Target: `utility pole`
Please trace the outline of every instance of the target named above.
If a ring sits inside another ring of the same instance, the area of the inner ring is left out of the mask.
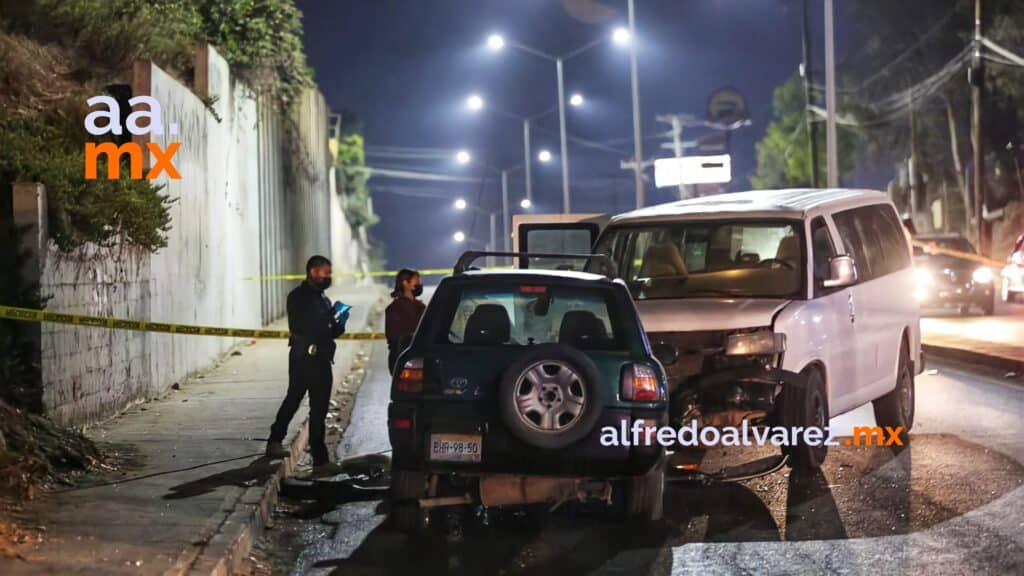
[[[807,124],[809,153],[810,173],[810,183],[813,189],[819,187],[817,152],[816,124],[811,112],[812,98],[812,78],[810,49],[808,0],[803,0],[802,34],[802,74],[804,81],[805,103],[805,120]]]
[[[557,58],[556,63],[557,81],[559,104],[559,114],[561,149],[562,179],[563,197],[563,213],[570,213],[569,164],[566,129],[564,84],[563,63],[562,58]]]
[[[918,201],[920,183],[917,176],[918,168],[918,159],[917,155],[915,110],[913,102],[911,103],[909,113],[910,149],[910,156],[908,164],[908,175],[910,194],[910,216],[916,227],[916,218],[919,210]]]
[[[981,55],[982,25],[982,5],[981,0],[975,0],[974,47],[969,79],[971,86],[973,165],[974,213],[976,224],[976,242],[980,253],[987,256],[990,252],[984,219],[985,193],[985,181],[983,131],[983,117],[981,108],[982,104],[984,72]]]
[[[508,187],[508,170],[501,170],[501,177],[502,205],[502,227],[503,241],[502,246],[505,251],[509,251],[510,246],[509,223],[509,210]]]
[[[839,187],[838,158],[836,124],[836,103],[834,37],[834,13],[833,0],[825,0],[825,52],[826,68],[825,72],[826,78],[826,138],[827,170],[827,185],[831,188]]]
[[[638,77],[637,48],[638,43],[635,25],[635,11],[634,0],[628,0],[628,16],[630,36],[630,57],[632,102],[634,141],[634,177],[636,201],[636,208],[641,208],[645,205],[643,173],[642,131],[641,127]]]
[[[684,144],[682,140],[683,120],[683,116],[679,114],[668,114],[666,115],[658,115],[656,118],[658,122],[666,123],[670,125],[670,129],[672,140],[671,147],[673,151],[673,157],[678,159],[683,157],[683,152]],[[678,195],[679,199],[685,199],[687,196],[686,185],[681,182],[678,186]],[[663,144],[662,147],[668,147],[668,144]]]
[[[523,120],[524,159],[525,192],[526,198],[532,201],[532,180],[531,163],[532,165],[531,150],[530,119],[527,118]]]

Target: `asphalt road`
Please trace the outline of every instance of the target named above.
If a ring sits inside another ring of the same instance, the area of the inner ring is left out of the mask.
[[[642,534],[606,519],[599,510],[567,506],[540,522],[511,515],[491,518],[489,526],[468,518],[459,537],[442,522],[420,537],[393,532],[384,522],[384,505],[377,501],[345,503],[324,518],[336,526],[333,533],[303,551],[293,572],[297,574],[411,574],[458,572],[469,574],[538,573],[542,574],[613,573],[644,574],[823,573],[1022,574],[1024,565],[1024,384],[951,366],[935,366],[917,379],[917,420],[909,445],[897,454],[885,448],[834,446],[820,476],[801,481],[784,471],[742,483],[724,484],[670,483],[665,495],[665,521]],[[373,369],[359,394],[351,426],[338,449],[341,457],[387,449],[385,417],[389,383],[381,344],[374,350]],[[840,435],[874,420],[869,406],[832,420]]]

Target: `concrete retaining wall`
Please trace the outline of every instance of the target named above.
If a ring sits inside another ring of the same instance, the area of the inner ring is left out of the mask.
[[[301,271],[306,258],[314,252],[336,257],[335,270],[350,271],[361,265],[364,253],[342,215],[331,186],[331,158],[328,151],[326,106],[318,90],[305,93],[292,120],[281,119],[271,99],[258,96],[231,78],[227,64],[212,47],[200,49],[195,90],[207,96],[206,101],[150,62],[136,63],[132,92],[154,96],[162,105],[165,134],[151,136],[157,143],[182,142],[174,163],[182,179],[160,178],[166,193],[175,198],[167,247],[154,254],[122,246],[111,248],[86,247],[66,255],[49,246],[40,270],[40,292],[51,297],[47,309],[94,315],[236,327],[257,327],[284,314],[284,298],[292,282],[258,282],[246,277]],[[209,365],[236,343],[233,339],[127,332],[49,324],[42,327],[40,351],[44,408],[61,424],[83,424],[114,414],[132,402],[156,396],[172,384]],[[286,126],[291,125],[302,145],[287,146]],[[169,134],[174,123],[179,133]]]

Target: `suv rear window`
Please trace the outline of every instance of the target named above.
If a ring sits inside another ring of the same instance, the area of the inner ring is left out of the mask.
[[[548,343],[562,343],[582,349],[617,350],[622,348],[622,336],[616,322],[611,295],[608,290],[581,287],[548,285],[541,283],[481,286],[464,287],[459,291],[457,303],[444,337],[448,344],[484,346],[523,346]]]

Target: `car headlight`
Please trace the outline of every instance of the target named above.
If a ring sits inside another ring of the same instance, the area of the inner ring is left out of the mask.
[[[926,287],[934,284],[934,277],[931,271],[921,268],[915,268],[913,272],[915,284],[919,287]]]
[[[994,275],[991,268],[983,266],[978,268],[973,272],[972,277],[973,281],[977,283],[988,283],[992,282]]]
[[[784,352],[786,348],[785,335],[776,333],[769,330],[759,330],[754,332],[731,334],[727,337],[725,355],[771,355]]]

